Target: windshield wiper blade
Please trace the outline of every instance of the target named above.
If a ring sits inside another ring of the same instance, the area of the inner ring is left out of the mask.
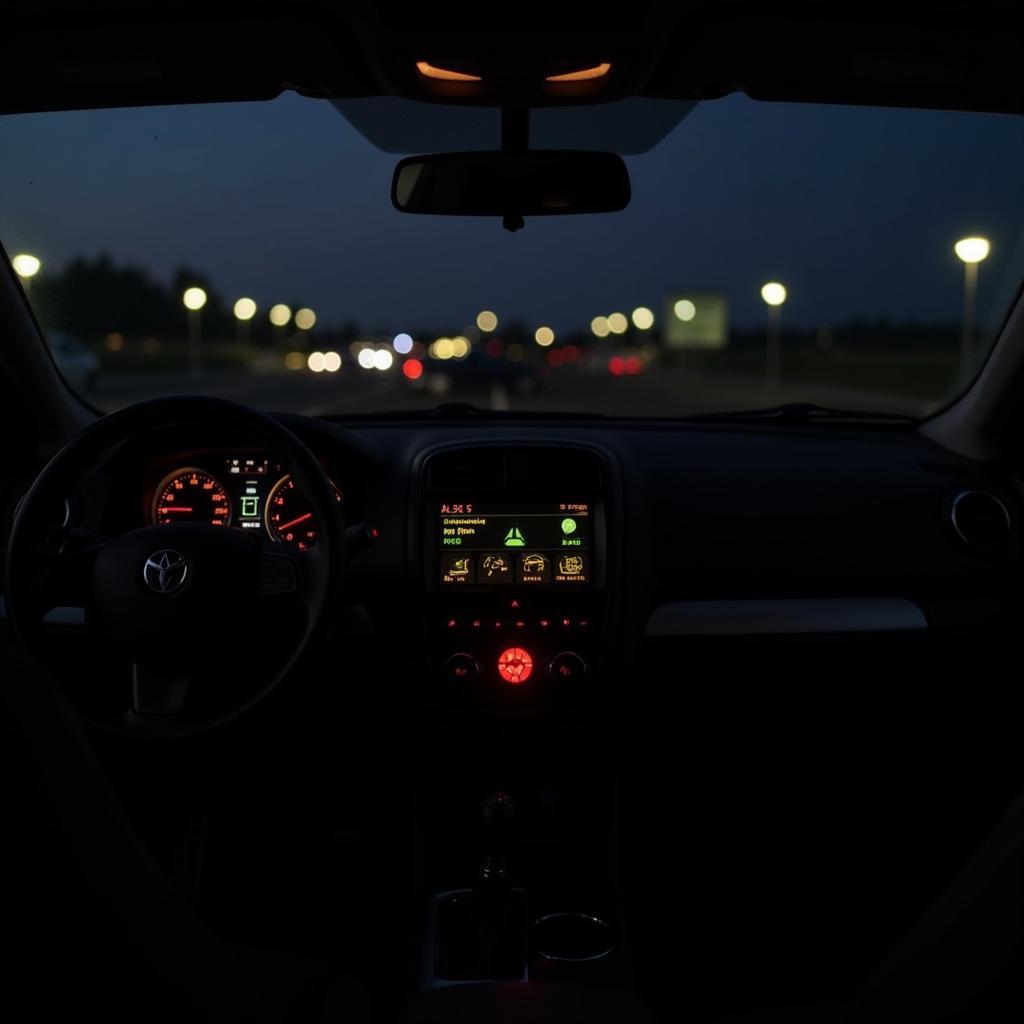
[[[685,420],[693,422],[741,422],[745,421],[776,422],[786,424],[805,424],[828,421],[910,423],[917,421],[912,416],[898,413],[843,409],[810,403],[785,403],[778,406],[740,411],[703,413],[686,416]]]

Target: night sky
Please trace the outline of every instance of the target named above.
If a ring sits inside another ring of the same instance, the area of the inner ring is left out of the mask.
[[[585,326],[593,316],[648,305],[660,316],[666,291],[691,289],[726,291],[735,325],[762,323],[761,283],[778,278],[790,289],[784,317],[792,324],[840,323],[856,317],[929,322],[959,320],[963,269],[951,250],[957,237],[980,232],[991,238],[994,250],[982,268],[979,313],[988,326],[997,326],[1019,285],[1024,267],[1024,118],[757,103],[739,96],[701,104],[651,153],[627,158],[635,197],[625,213],[530,220],[519,234],[504,232],[497,221],[409,216],[393,211],[388,194],[395,156],[375,150],[329,103],[287,95],[268,103],[10,116],[0,120],[0,235],[9,253],[32,251],[52,270],[76,255],[110,254],[116,262],[141,265],[166,282],[181,263],[205,271],[227,301],[246,293],[265,309],[277,301],[307,303],[328,323],[355,321],[365,329],[459,328],[481,309],[561,330]]]

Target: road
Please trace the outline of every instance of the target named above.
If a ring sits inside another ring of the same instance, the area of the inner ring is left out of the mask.
[[[848,408],[883,411],[912,411],[917,401],[842,388],[784,383],[771,390],[758,380],[655,366],[636,376],[615,377],[608,373],[570,368],[553,372],[539,389],[528,393],[500,384],[455,385],[443,388],[439,377],[412,384],[395,372],[385,374],[347,367],[337,374],[209,372],[193,378],[185,374],[130,374],[102,377],[95,391],[86,395],[95,405],[108,410],[161,394],[208,394],[232,399],[268,411],[290,411],[315,416],[376,413],[432,408],[443,402],[467,402],[487,410],[597,412],[612,415],[669,416],[760,407],[787,402],[811,401]]]

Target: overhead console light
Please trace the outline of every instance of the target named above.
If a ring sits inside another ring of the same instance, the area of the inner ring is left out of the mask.
[[[430,79],[458,82],[480,82],[482,77],[434,66],[424,61],[417,61],[416,67],[420,74]]]
[[[547,76],[545,81],[553,83],[572,82],[590,80],[600,78],[608,74],[611,68],[611,63],[602,63],[595,66],[559,75]]]

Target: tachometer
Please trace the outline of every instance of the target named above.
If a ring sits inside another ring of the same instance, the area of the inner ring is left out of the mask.
[[[187,467],[176,470],[165,478],[157,487],[153,502],[152,517],[153,524],[166,525],[172,523],[191,521],[207,522],[216,526],[228,525],[231,517],[231,503],[225,487],[207,472],[196,468]]]
[[[310,502],[296,487],[291,475],[286,475],[275,484],[268,496],[265,513],[265,523],[270,536],[275,540],[295,545],[300,550],[306,550],[316,542],[318,528]],[[331,482],[336,501],[341,504],[342,498],[340,490]]]

